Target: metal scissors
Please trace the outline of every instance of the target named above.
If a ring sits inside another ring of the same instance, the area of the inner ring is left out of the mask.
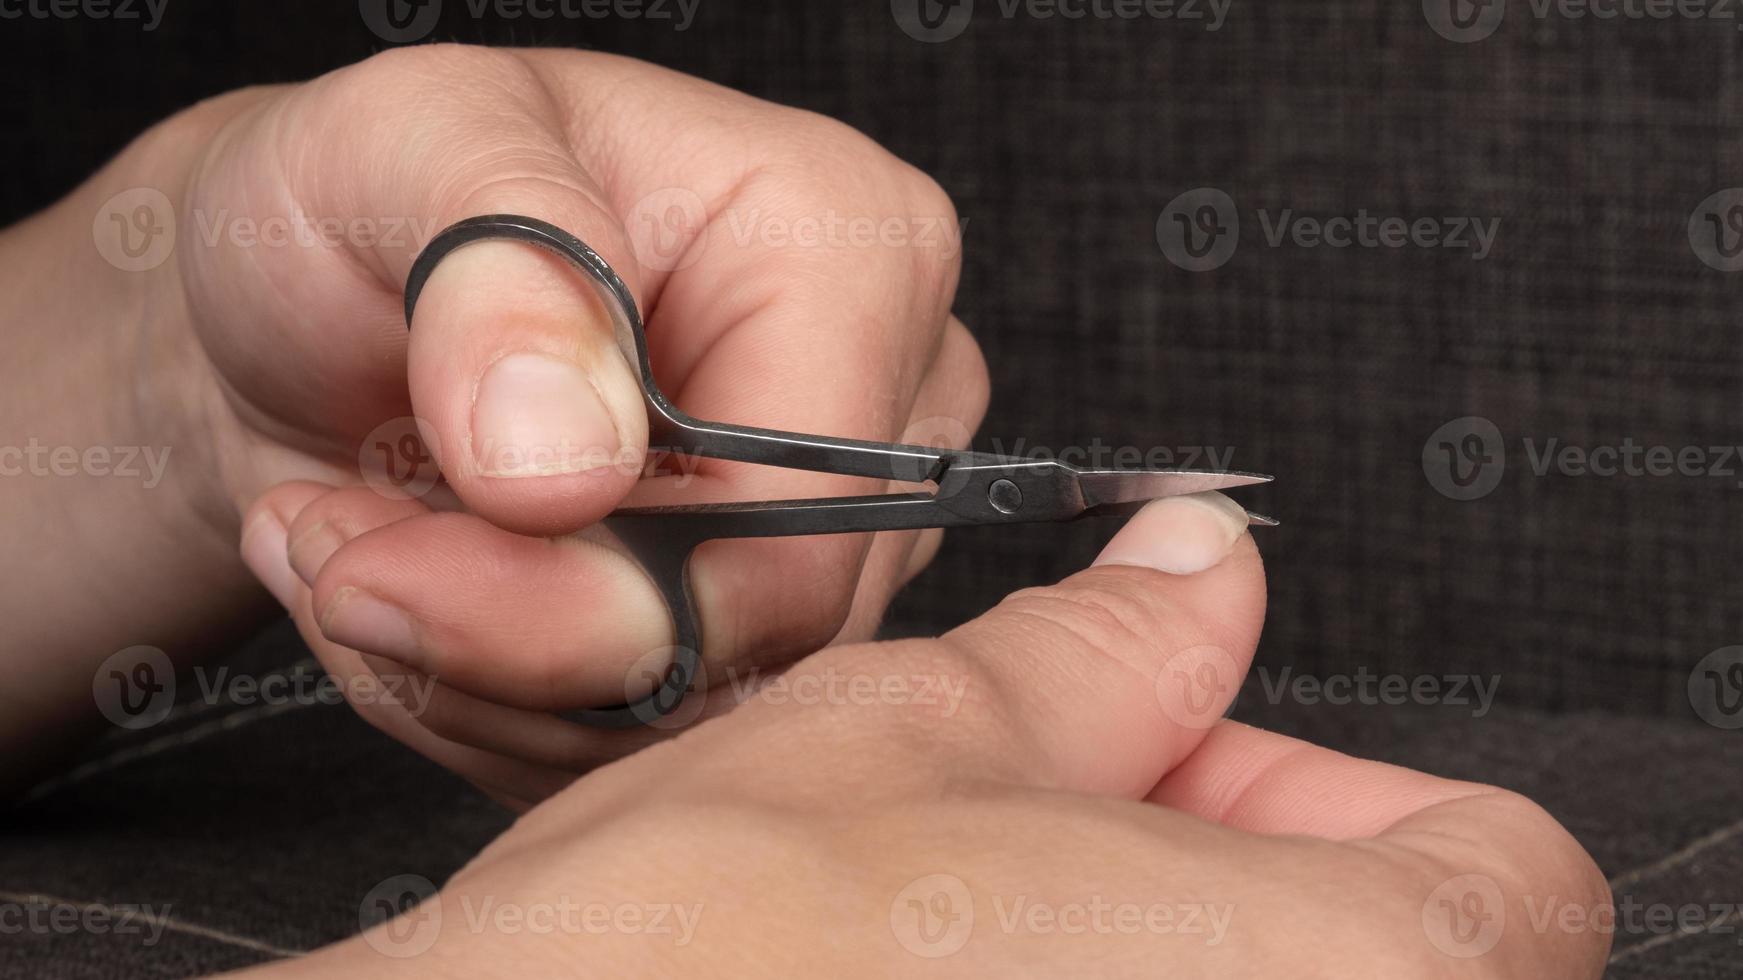
[[[642,567],[668,604],[675,638],[673,660],[654,693],[620,707],[569,712],[563,716],[595,727],[622,728],[656,724],[676,709],[698,677],[702,640],[688,581],[688,562],[697,545],[713,539],[791,536],[1069,521],[1087,517],[1129,515],[1156,498],[1270,482],[1272,477],[1233,472],[1082,469],[1062,462],[778,431],[695,419],[675,407],[658,386],[651,367],[642,319],[633,296],[615,271],[583,241],[545,221],[517,215],[486,215],[459,221],[436,236],[414,262],[405,291],[405,314],[409,330],[419,295],[438,264],[457,249],[486,240],[511,240],[547,249],[586,274],[612,318],[618,344],[639,372],[650,423],[650,450],[819,472],[934,485],[934,491],[815,499],[721,503],[619,509],[603,522]],[[1250,514],[1252,523],[1271,527],[1276,521]]]

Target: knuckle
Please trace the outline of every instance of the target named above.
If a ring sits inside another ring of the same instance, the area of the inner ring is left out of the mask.
[[[790,156],[794,161],[803,163],[810,173],[821,179],[842,175],[835,170],[844,165],[852,168],[847,175],[885,172],[896,160],[879,143],[853,126],[834,118],[804,109],[775,106],[767,119],[767,126],[778,134],[777,145],[784,149],[804,151]]]
[[[356,488],[343,488],[326,493],[307,504],[296,516],[289,526],[289,535],[293,541],[305,533],[323,524],[331,526],[348,537],[359,533],[358,520],[366,512],[365,507],[373,502],[363,495],[375,496],[373,491],[366,487]]]
[[[872,138],[846,123],[804,110],[776,106],[767,117],[759,142],[765,147],[765,158],[757,174],[770,179],[769,190],[783,200],[799,199],[801,211],[812,205],[848,207],[855,218],[905,223],[905,248],[885,250],[893,254],[907,252],[918,274],[929,284],[952,282],[961,257],[957,233],[961,223],[951,197],[934,178],[900,158]]]

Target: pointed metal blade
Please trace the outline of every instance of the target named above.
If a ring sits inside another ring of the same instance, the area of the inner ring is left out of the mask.
[[[1249,511],[1247,515],[1249,520],[1249,526],[1268,527],[1277,527],[1281,523],[1276,519]]]
[[[1086,470],[1076,475],[1087,507],[1093,511],[1173,496],[1230,489],[1272,482],[1273,477],[1249,473],[1165,470],[1140,471]]]

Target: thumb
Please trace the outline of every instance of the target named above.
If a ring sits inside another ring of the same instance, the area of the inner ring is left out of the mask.
[[[640,476],[649,432],[639,380],[616,341],[611,314],[586,278],[556,256],[524,243],[488,241],[455,250],[432,274],[417,304],[408,354],[409,386],[415,413],[434,430],[434,452],[445,477],[472,510],[498,526],[523,534],[556,535],[590,524],[611,510]],[[489,194],[468,202],[469,214],[534,212],[585,240],[626,276],[636,270],[620,223],[580,193],[565,202],[545,184],[537,189],[537,201],[519,201],[513,183],[491,183]]]
[[[768,790],[782,794],[800,769],[826,787],[843,776],[863,780],[867,771],[892,773],[954,793],[979,779],[1131,799],[1141,799],[1196,749],[1231,704],[1256,647],[1265,608],[1265,578],[1244,510],[1222,494],[1206,493],[1151,502],[1121,529],[1092,567],[1055,585],[1016,592],[989,612],[939,638],[828,648],[794,666],[776,685],[784,694],[840,690],[843,678],[856,683],[865,697],[784,697],[717,720],[710,745],[730,749],[716,775],[740,790],[756,780],[742,760],[790,756],[792,745],[830,746],[846,740],[852,751],[809,752],[768,777]]]
[[[988,672],[992,724],[969,726],[989,733],[961,743],[977,756],[972,765],[996,764],[1043,785],[1132,797],[1140,796],[1193,751],[1232,703],[1256,649],[1266,602],[1263,568],[1242,507],[1219,493],[1206,493],[1155,501],[1128,521],[1089,569],[1052,586],[1022,591],[946,637],[951,644],[965,649],[977,672]]]

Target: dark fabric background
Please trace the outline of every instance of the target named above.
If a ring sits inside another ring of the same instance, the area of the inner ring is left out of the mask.
[[[1261,535],[1273,592],[1262,669],[1477,676],[1500,686],[1496,713],[1269,704],[1250,687],[1241,715],[1350,750],[1533,793],[1582,838],[1627,896],[1670,902],[1738,900],[1739,733],[1702,726],[1690,708],[1689,670],[1711,650],[1742,642],[1739,461],[1730,475],[1658,478],[1534,476],[1523,443],[1735,445],[1742,277],[1699,261],[1686,234],[1692,211],[1713,192],[1743,184],[1738,22],[1538,19],[1517,0],[1492,38],[1461,45],[1436,35],[1416,0],[1237,1],[1219,32],[1186,22],[1005,19],[985,0],[960,38],[926,45],[902,33],[886,1],[704,0],[690,31],[652,22],[476,19],[450,0],[435,39],[586,46],[632,54],[850,122],[939,179],[969,222],[959,311],[985,346],[995,390],[980,447],[1112,445],[1233,448],[1235,465],[1280,477],[1242,499],[1285,522]],[[0,887],[119,901],[173,900],[190,917],[279,948],[307,948],[353,930],[358,895],[386,875],[415,870],[438,881],[502,826],[500,815],[333,709],[319,709],[224,732],[189,754],[100,770],[14,815]],[[0,20],[4,161],[0,221],[21,217],[74,186],[141,128],[200,97],[245,84],[302,79],[383,49],[350,0],[281,4],[172,0],[157,32],[114,21]],[[891,614],[892,633],[935,631],[973,615],[1015,587],[1053,580],[1088,562],[1109,528],[1064,527],[958,533]],[[1267,247],[1256,211],[1500,219],[1498,242],[1483,262],[1455,250]],[[145,956],[71,941],[6,946],[18,976],[179,975],[261,959],[260,951],[184,937]],[[1239,250],[1224,268],[1196,274],[1173,266],[1156,242],[1157,216],[1178,193],[1208,185],[1231,195],[1244,225]],[[1464,503],[1437,493],[1421,461],[1432,432],[1466,415],[1490,419],[1505,439],[1506,471],[1492,494]],[[1614,976],[1738,976],[1735,934],[1665,942],[1640,933],[1618,937]],[[295,659],[296,643],[281,634],[265,644],[273,660]],[[402,835],[357,832],[387,822]]]

